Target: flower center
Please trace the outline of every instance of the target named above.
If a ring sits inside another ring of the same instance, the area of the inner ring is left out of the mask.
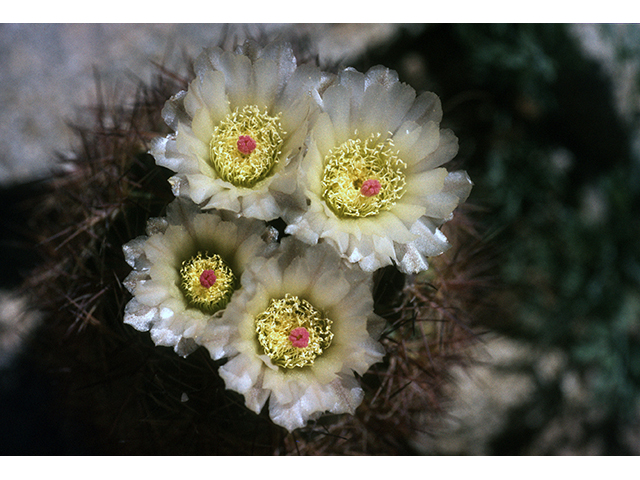
[[[241,135],[238,139],[237,143],[237,147],[239,152],[244,155],[248,155],[252,153],[255,149],[257,145],[255,141],[251,136],[247,135]]]
[[[200,283],[203,287],[208,289],[209,288],[214,284],[217,279],[217,277],[214,271],[212,270],[204,270],[201,274],[199,278]]]
[[[294,295],[286,294],[282,299],[272,299],[267,309],[258,315],[255,319],[255,324],[259,342],[274,364],[288,369],[313,365],[316,357],[329,347],[333,338],[331,327],[332,321],[324,316],[308,302]]]
[[[380,192],[381,188],[380,182],[376,179],[369,179],[364,181],[360,189],[360,193],[366,197],[370,197],[376,195]]]
[[[394,150],[392,141],[388,139],[383,142],[377,142],[381,134],[374,134],[364,141],[360,139],[350,139],[330,151],[326,157],[322,180],[323,198],[332,211],[339,217],[363,217],[375,215],[382,211],[391,209],[404,193],[406,164],[399,158]]]
[[[273,117],[262,111],[256,105],[246,105],[241,110],[237,108],[218,124],[214,129],[210,143],[210,157],[211,163],[221,179],[230,183],[237,187],[251,188],[271,174],[274,167],[278,162],[285,133],[282,129],[279,114]]]
[[[289,335],[289,339],[292,345],[297,348],[304,348],[308,346],[309,340],[310,335],[307,329],[303,327],[298,327],[291,330]]]
[[[198,252],[198,254],[183,262],[180,272],[182,289],[190,305],[209,313],[213,313],[226,307],[236,287],[236,278],[230,267],[225,263],[219,255]]]

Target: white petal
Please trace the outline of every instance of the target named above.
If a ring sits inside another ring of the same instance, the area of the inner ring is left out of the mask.
[[[224,73],[226,89],[229,100],[232,107],[255,103],[254,84],[254,79],[251,73],[252,66],[249,58],[243,55],[239,55],[229,52],[225,52],[220,56],[218,68]]]
[[[252,360],[249,356],[243,355],[237,355],[219,368],[220,377],[225,381],[226,388],[230,389],[242,394],[250,390],[256,382],[261,372],[260,364]]]
[[[210,116],[211,122],[215,124],[223,119],[230,111],[228,98],[225,89],[225,78],[223,72],[211,70],[207,70],[201,72],[195,80],[191,84],[185,100],[185,106],[192,117],[194,116],[197,111],[204,108]]]
[[[253,69],[254,80],[256,88],[255,103],[259,108],[267,109],[272,105],[280,87],[279,81],[277,64],[268,59],[262,58],[253,63]]]
[[[362,102],[362,98],[364,94],[365,86],[365,76],[361,73],[351,68],[347,68],[338,73],[338,84],[345,86],[348,92],[348,100],[350,104],[350,124],[355,124],[359,121],[358,114]]]
[[[463,171],[455,171],[449,173],[446,178],[443,188],[443,192],[449,193],[455,196],[459,199],[459,202],[464,202],[469,196],[473,184],[467,173]]]
[[[199,164],[198,159],[190,155],[184,155],[178,151],[176,141],[171,136],[164,138],[157,138],[152,141],[151,145],[150,152],[154,157],[157,165],[165,167],[173,171],[182,171],[186,173],[199,173]]]
[[[411,231],[419,237],[412,243],[419,252],[426,256],[433,256],[441,254],[448,249],[450,245],[442,232],[434,226],[432,222],[424,216],[416,222],[412,228]]]
[[[420,136],[422,129],[422,127],[414,122],[406,121],[396,131],[393,136],[394,147],[400,152],[401,159],[406,162],[412,153],[413,146]]]
[[[209,114],[205,109],[198,110],[193,118],[192,125],[192,129],[194,134],[202,144],[198,152],[198,156],[204,159],[209,159],[210,157],[209,148],[212,135],[214,129],[214,125]]]
[[[419,162],[432,153],[437,149],[441,141],[441,134],[438,123],[431,121],[423,125],[419,132],[419,136],[409,149],[402,150],[402,159],[409,165],[413,165]],[[440,165],[433,165],[429,168],[433,168]],[[429,162],[430,165],[436,162]]]
[[[345,141],[353,134],[353,130],[351,126],[351,100],[349,96],[349,90],[345,87],[341,85],[333,85],[327,89],[323,96],[325,110],[328,114],[326,119],[322,114],[318,120],[318,124],[314,129],[314,134],[318,128],[319,139],[318,140],[321,151],[325,153],[334,146],[339,145]],[[329,132],[322,134],[328,130],[327,124],[331,125],[332,134],[331,137],[326,137]]]
[[[405,121],[412,121],[421,124],[432,121],[438,124],[442,121],[442,110],[441,103],[437,95],[431,92],[425,92],[418,96],[410,110],[404,118]]]
[[[414,224],[417,219],[426,214],[426,206],[413,203],[408,203],[409,198],[403,198],[403,201],[395,205],[392,212],[404,225],[407,228]],[[398,242],[403,243],[400,239],[397,239]],[[409,197],[406,194],[405,197]]]
[[[335,271],[327,270],[320,275],[314,282],[313,299],[323,308],[327,308],[341,301],[350,291],[350,285],[344,277],[337,276]]]
[[[411,195],[424,196],[436,194],[442,191],[447,173],[446,169],[443,168],[439,168],[434,170],[428,170],[424,172],[416,174],[408,175],[406,179],[406,194]]]
[[[128,324],[140,331],[148,331],[153,323],[158,320],[158,311],[157,307],[150,307],[141,303],[134,298],[125,306],[124,323]]]
[[[123,248],[123,252],[127,263],[136,270],[148,270],[150,264],[144,252],[144,244],[146,240],[146,236],[140,236],[124,245]]]
[[[437,149],[419,161],[412,165],[412,170],[416,172],[424,171],[438,167],[446,163],[455,157],[458,152],[458,140],[451,130],[440,130],[440,137]]]
[[[209,159],[209,145],[200,140],[193,132],[189,126],[183,126],[179,130],[176,136],[176,145],[178,152],[186,156],[193,156],[197,158],[205,159]]]
[[[361,132],[365,137],[371,134],[380,133],[385,135],[389,132],[393,132],[398,129],[400,123],[412,104],[415,98],[415,91],[409,86],[398,82],[386,88],[384,86],[377,83],[371,86],[367,89],[363,98],[361,109]]]

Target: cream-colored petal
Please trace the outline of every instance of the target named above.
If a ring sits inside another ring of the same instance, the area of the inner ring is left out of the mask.
[[[219,368],[219,375],[225,382],[226,388],[230,389],[242,394],[250,390],[257,381],[261,371],[260,365],[248,356],[244,355],[237,355]]]
[[[252,67],[251,61],[248,57],[228,52],[224,52],[220,57],[219,69],[225,74],[225,82],[227,94],[232,108],[255,103],[255,79],[251,73]]]
[[[385,237],[399,243],[406,243],[414,238],[407,227],[395,213],[397,205],[390,211],[386,212],[381,212],[378,216],[365,218],[359,223],[362,233],[368,236],[376,235],[380,237]]]
[[[170,347],[175,346],[179,342],[182,337],[180,334],[173,333],[175,332],[169,328],[155,328],[155,327],[150,330],[150,336],[153,342],[158,346],[166,346]]]
[[[356,125],[359,120],[359,110],[362,103],[362,99],[365,89],[365,76],[361,73],[352,68],[347,68],[338,73],[338,79],[337,84],[342,85],[346,88],[348,94],[346,99],[349,103],[350,107],[350,119],[349,121],[351,125]]]
[[[205,201],[202,207],[205,210],[213,209],[226,210],[238,213],[241,212],[241,197],[237,197],[235,189],[225,188],[221,185],[210,186],[203,187],[199,196],[198,197],[190,196],[194,201],[202,195],[206,197],[207,193],[211,192],[211,195],[208,201]],[[214,187],[218,189],[216,192]]]
[[[203,202],[208,198],[211,198],[215,194],[224,190],[224,188],[221,181],[213,181],[211,177],[201,174],[193,174],[186,177],[189,187],[189,196],[195,203],[199,204]]]
[[[317,357],[311,370],[316,382],[322,385],[326,385],[335,379],[343,369],[343,354],[345,349],[332,345],[322,356]],[[341,350],[338,352],[334,350]]]
[[[255,87],[255,97],[254,101],[256,105],[262,109],[268,109],[274,102],[280,88],[278,73],[278,65],[269,59],[264,58],[260,58],[253,63],[253,71]]]
[[[433,153],[438,147],[441,141],[439,125],[435,122],[431,121],[423,125],[419,132],[419,136],[410,148],[401,150],[401,157],[409,166],[413,166]],[[433,165],[433,167],[440,166],[438,165]]]
[[[432,195],[426,198],[426,215],[432,218],[445,220],[449,220],[454,210],[459,205],[459,199],[454,195],[443,193]]]
[[[402,223],[406,229],[410,229],[411,225],[413,225],[417,219],[426,214],[426,207],[418,202],[413,203],[409,203],[412,199],[407,194],[401,203],[400,202],[394,206],[392,213]],[[398,239],[397,241],[401,243],[405,243]]]
[[[372,134],[381,133],[384,137],[389,132],[395,132],[415,99],[415,92],[410,86],[399,83],[395,83],[386,88],[382,84],[376,83],[368,88],[365,93],[360,111],[360,127],[359,131],[363,136],[367,137]]]
[[[403,120],[407,121],[411,121],[422,124],[432,121],[439,124],[442,119],[442,108],[440,100],[437,95],[431,92],[425,92],[417,97],[413,105]]]
[[[399,151],[401,159],[406,163],[408,160],[412,153],[413,146],[419,138],[423,127],[414,122],[406,121],[397,129],[393,136],[394,147]]]
[[[150,306],[140,303],[137,299],[133,298],[125,307],[124,318],[124,323],[131,325],[137,330],[146,332],[150,329],[153,323],[157,321],[159,317],[157,306]]]
[[[444,129],[440,131],[440,139],[436,150],[411,166],[412,171],[416,172],[420,172],[435,168],[445,164],[456,156],[458,152],[458,140],[451,130]]]
[[[311,226],[306,218],[300,218],[294,222],[296,223],[290,223],[285,229],[285,234],[295,236],[299,240],[308,244],[316,244],[319,238],[318,233]]]
[[[176,131],[179,123],[188,123],[190,117],[185,108],[184,103],[187,93],[186,91],[180,91],[169,99],[165,104],[161,111],[161,115],[166,124]]]
[[[312,275],[311,265],[299,258],[296,258],[284,271],[282,279],[282,290],[288,292],[296,292],[297,295],[301,294],[305,295],[312,281],[311,275]]]
[[[250,194],[242,197],[241,209],[244,215],[248,217],[268,221],[278,218],[281,214],[281,209],[273,196],[260,192],[260,194]]]
[[[314,135],[319,135],[318,142],[320,147],[320,151],[326,154],[333,147],[339,145],[348,139],[354,133],[354,129],[351,125],[351,103],[350,92],[345,86],[339,85],[333,85],[327,89],[323,96],[324,109],[327,114],[319,116],[318,123],[314,129]],[[331,130],[328,132],[329,125],[331,125]]]
[[[399,82],[399,78],[397,72],[381,65],[377,65],[369,69],[364,75],[364,84],[367,89],[376,84],[388,88],[392,87]]]
[[[435,226],[431,220],[426,217],[423,217],[417,221],[412,228],[411,231],[417,235],[416,240],[412,243],[417,249],[421,253],[426,256],[433,256],[438,255],[447,250],[450,246],[444,234],[437,228]]]
[[[279,94],[274,103],[275,108],[274,112],[283,111],[283,117],[293,116],[300,118],[301,114],[304,117],[311,116],[321,102],[318,90],[322,85],[325,80],[326,75],[314,66],[310,65],[303,65],[298,67],[283,85]],[[284,123],[286,129],[290,129],[291,125],[287,123]],[[288,122],[287,118],[283,118],[283,121]]]
[[[150,152],[154,157],[157,165],[165,167],[173,171],[182,171],[186,173],[199,173],[199,160],[191,155],[184,155],[178,151],[175,137],[170,136],[165,138],[157,138],[152,141],[151,145]]]
[[[387,237],[383,237],[376,235],[372,235],[375,250],[378,255],[385,258],[389,258],[393,261],[395,261],[396,257],[393,240],[392,240]]]
[[[203,145],[198,152],[198,156],[204,159],[209,159],[210,155],[209,151],[210,147],[210,143],[214,129],[214,124],[211,119],[209,113],[204,109],[199,109],[193,117],[192,126],[193,133],[202,144]]]
[[[331,119],[328,114],[324,113],[319,116],[314,125],[312,137],[309,148],[304,157],[303,163],[307,164],[311,163],[315,166],[315,170],[321,173],[324,167],[324,158],[332,148],[339,145],[339,141],[335,134],[334,125],[336,125],[335,129],[340,129],[339,123]]]
[[[176,135],[176,149],[182,154],[186,156],[194,156],[198,158],[203,158],[207,159],[209,156],[209,149],[208,144],[203,143],[193,132],[190,126],[185,126],[181,127]]]
[[[282,86],[291,81],[291,77],[296,73],[296,60],[291,44],[280,42],[275,42],[267,45],[262,49],[256,52],[260,59],[267,59],[277,66],[277,70],[274,76],[276,78],[278,86]]]
[[[426,257],[418,249],[414,243],[408,243],[410,244],[399,245],[397,249],[398,253],[399,261],[397,264],[397,268],[403,273],[408,274],[415,274],[428,269],[428,262]]]
[[[424,197],[424,196],[436,194],[442,191],[447,173],[446,169],[443,168],[439,168],[434,170],[428,170],[420,173],[408,175],[406,179],[406,194],[408,195]]]
[[[203,70],[198,75],[195,80],[191,83],[185,99],[185,108],[192,118],[195,116],[196,112],[202,109],[208,113],[212,123],[216,123],[223,119],[230,111],[229,106],[229,101],[225,89],[225,77],[223,72],[211,70]]]
[[[341,301],[350,292],[350,285],[344,277],[337,276],[334,270],[319,271],[319,275],[314,282],[313,299],[321,308],[325,309],[330,307]]]
[[[383,347],[377,342],[368,337],[363,340],[359,347],[352,349],[350,355],[345,363],[351,369],[360,375],[364,375],[371,365],[381,361],[385,354]]]
[[[222,72],[214,71],[207,71],[200,75],[202,79],[201,90],[201,95],[207,107],[212,123],[215,124],[225,118],[231,111],[229,99],[224,87],[225,86],[224,75]]]
[[[270,402],[269,411],[271,417],[274,422],[290,431],[303,427],[308,421],[316,418],[321,414],[325,412],[336,414],[348,413],[353,414],[362,401],[364,396],[362,389],[349,377],[336,379],[326,386],[315,384],[311,385],[298,400],[290,403]]]
[[[455,171],[449,173],[445,179],[443,188],[443,192],[452,194],[458,198],[460,202],[464,202],[468,197],[472,189],[473,183],[465,171]]]
[[[147,259],[144,251],[144,247],[146,239],[146,236],[140,236],[132,240],[123,246],[123,250],[126,262],[135,270],[142,271],[148,271],[150,264],[149,260]]]

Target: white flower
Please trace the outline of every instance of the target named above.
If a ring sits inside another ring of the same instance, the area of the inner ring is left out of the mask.
[[[226,353],[231,358],[218,370],[228,389],[244,394],[246,406],[258,414],[269,399],[269,415],[273,422],[291,431],[326,412],[352,414],[363,399],[363,392],[353,373],[364,374],[371,365],[381,360],[384,354],[381,344],[377,341],[383,321],[373,313],[372,283],[371,276],[343,261],[331,246],[324,244],[310,247],[290,237],[283,239],[278,255],[253,261],[243,274],[243,288],[238,292],[223,314],[222,322],[237,328],[237,334],[228,345]],[[200,337],[200,344],[207,346],[207,332]]]
[[[267,237],[270,232],[263,221],[240,218],[229,221],[216,211],[201,213],[193,203],[187,200],[177,199],[168,206],[166,217],[150,219],[147,225],[147,236],[141,236],[123,245],[123,251],[127,262],[133,269],[123,283],[134,296],[125,307],[124,322],[141,331],[149,331],[155,345],[172,346],[177,353],[186,356],[198,347],[195,341],[209,324],[218,322],[218,318],[239,285],[240,276],[245,266],[256,255],[268,253],[269,245],[261,236]],[[210,351],[214,354],[216,349],[221,351],[229,336],[229,328],[220,327],[214,334],[209,333]]]
[[[410,86],[399,82],[396,72],[382,67],[373,67],[365,75],[350,68],[340,72],[336,81],[324,91],[322,98],[322,113],[313,127],[308,149],[300,165],[300,180],[308,205],[297,211],[289,210],[284,217],[288,224],[287,232],[312,245],[322,239],[331,243],[346,258],[369,272],[394,262],[403,273],[416,273],[428,269],[426,257],[438,255],[448,248],[447,240],[437,227],[450,218],[453,211],[469,194],[472,184],[466,173],[461,171],[448,173],[442,166],[456,155],[458,148],[457,139],[451,131],[438,128],[443,114],[438,97],[432,93],[417,95]]]
[[[195,61],[196,76],[186,92],[180,92],[169,100],[163,110],[164,120],[178,133],[154,140],[150,150],[159,165],[166,167],[177,173],[170,180],[174,195],[188,197],[205,209],[215,208],[233,211],[247,217],[271,220],[281,216],[278,199],[292,193],[295,187],[295,169],[291,163],[299,153],[307,135],[307,124],[319,101],[317,89],[327,81],[328,76],[309,64],[297,67],[291,46],[283,43],[270,44],[262,49],[248,41],[235,54],[216,48],[206,49]]]

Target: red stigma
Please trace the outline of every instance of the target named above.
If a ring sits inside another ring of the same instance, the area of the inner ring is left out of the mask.
[[[254,151],[256,147],[256,141],[251,137],[247,135],[240,135],[237,142],[237,147],[239,152],[244,155],[248,155]]]
[[[199,281],[200,279],[200,284],[205,288],[210,288],[216,282],[217,278],[216,273],[212,270],[204,270],[200,276]]]
[[[369,179],[364,181],[360,189],[360,193],[366,197],[370,197],[376,195],[380,192],[381,188],[380,182],[376,179]]]
[[[309,340],[309,333],[306,328],[302,327],[298,327],[290,331],[289,339],[294,347],[299,348],[303,348],[308,346]]]

